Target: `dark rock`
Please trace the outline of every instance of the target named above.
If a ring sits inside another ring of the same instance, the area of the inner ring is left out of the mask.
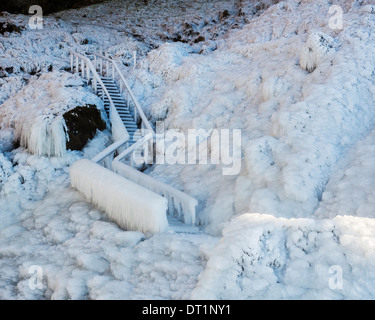
[[[20,33],[23,29],[24,31],[24,27],[20,26],[18,26],[9,22],[0,22],[0,32],[3,36],[6,33],[15,33],[13,32]]]
[[[67,128],[67,133],[69,138],[66,143],[66,148],[72,150],[81,150],[87,143],[90,140],[94,137],[97,132],[97,130],[101,131],[106,129],[106,125],[105,121],[101,117],[100,112],[95,105],[88,105],[84,106],[78,106],[72,110],[68,112],[63,115]]]

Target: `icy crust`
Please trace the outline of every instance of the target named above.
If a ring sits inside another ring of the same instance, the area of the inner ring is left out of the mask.
[[[25,87],[0,106],[0,124],[2,128],[8,128],[13,130],[13,138],[14,142],[19,141],[21,146],[26,148],[35,155],[60,156],[64,155],[66,150],[67,130],[63,116],[64,113],[73,109],[78,106],[84,106],[89,104],[97,106],[101,113],[102,118],[106,118],[102,100],[85,88],[82,80],[78,76],[65,72],[52,72],[44,74],[38,79],[34,79]]]
[[[134,230],[149,233],[162,232],[167,230],[168,226],[166,215],[168,204],[165,198],[140,186],[89,160],[83,159],[74,163],[70,170],[71,185],[85,195],[87,199],[105,211],[111,220],[115,221],[118,225],[126,230]]]
[[[375,221],[372,219],[338,216],[330,220],[296,219],[277,218],[262,214],[244,214],[233,220],[223,231],[223,237],[211,253],[205,271],[200,276],[198,285],[192,294],[192,299],[273,299],[373,299],[375,295],[373,287],[375,279]]]

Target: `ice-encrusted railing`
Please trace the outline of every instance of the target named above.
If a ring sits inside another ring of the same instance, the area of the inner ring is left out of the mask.
[[[96,94],[97,92],[98,83],[103,89],[102,92],[102,99],[104,102],[104,95],[106,95],[109,101],[109,118],[111,126],[111,130],[113,138],[116,141],[122,140],[126,138],[129,139],[129,135],[127,130],[120,117],[108,91],[105,86],[92,63],[89,58],[78,53],[72,51],[70,52],[71,64],[71,72],[79,74],[82,78],[87,79],[90,84],[90,80]]]
[[[166,198],[168,202],[168,215],[177,217],[182,220],[187,224],[194,224],[196,219],[195,214],[195,209],[198,203],[196,199],[177,189],[169,185],[159,181],[150,176],[146,175],[139,171],[121,162],[121,157],[126,156],[127,149],[125,151],[115,158],[112,163],[112,170],[118,174],[154,192]]]
[[[88,70],[94,69],[92,83],[95,91],[97,92],[97,82],[103,87],[103,95],[106,94],[113,110],[118,115],[117,111],[107,90],[99,75],[111,78],[116,82],[120,82],[120,93],[124,86],[128,95],[127,102],[132,101],[134,111],[133,112],[136,122],[138,114],[141,120],[141,138],[129,148],[128,144],[129,136],[127,132],[122,138],[115,139],[114,143],[95,156],[92,161],[102,165],[107,168],[135,183],[166,198],[168,202],[168,215],[172,216],[176,216],[181,220],[188,224],[194,224],[196,219],[196,214],[195,209],[198,203],[196,199],[177,189],[153,178],[133,168],[137,158],[140,158],[147,163],[149,158],[155,156],[152,154],[147,154],[150,145],[155,144],[156,134],[144,113],[128,84],[117,65],[112,59],[95,54],[94,66],[89,58],[76,54],[76,69],[79,73],[79,59],[81,59],[81,72],[82,76],[90,80],[90,74]],[[73,57],[71,61],[73,72]],[[115,80],[116,74],[118,81]],[[87,74],[85,77],[85,69]],[[105,65],[102,64],[105,60]]]
[[[198,203],[196,199],[175,188],[135,169],[130,165],[134,162],[137,155],[135,151],[138,149],[147,150],[148,145],[153,142],[154,138],[153,134],[149,132],[143,137],[131,146],[122,151],[118,151],[120,147],[126,144],[126,141],[119,141],[111,145],[93,158],[92,161],[97,163],[101,163],[106,167],[123,177],[145,188],[166,198],[168,202],[168,215],[177,217],[182,220],[187,224],[194,224],[196,219],[195,209]],[[118,154],[115,158],[115,154]]]
[[[123,96],[129,109],[129,111],[132,115],[136,123],[140,123],[140,127],[142,131],[142,136],[146,135],[145,134],[144,130],[151,132],[155,134],[153,128],[144,113],[137,99],[131,89],[129,85],[116,62],[114,60],[99,54],[94,54],[94,59],[93,63],[96,68],[101,76],[104,77],[110,78],[119,86],[120,92]]]

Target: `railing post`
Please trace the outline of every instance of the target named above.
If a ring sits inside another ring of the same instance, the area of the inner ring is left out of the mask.
[[[133,151],[130,155],[130,164],[133,169],[134,167],[134,155],[135,151]]]
[[[101,78],[103,75],[103,60],[104,59],[100,58],[100,74]]]
[[[74,58],[72,53],[70,54],[71,68],[71,73],[73,73],[74,65]]]
[[[134,109],[133,107],[134,111],[134,121],[137,122],[137,109],[134,105]],[[143,121],[142,122],[143,124]]]
[[[109,77],[109,62],[110,61],[106,60],[106,76]]]
[[[75,73],[79,73],[79,59],[77,55],[76,57],[76,68]]]

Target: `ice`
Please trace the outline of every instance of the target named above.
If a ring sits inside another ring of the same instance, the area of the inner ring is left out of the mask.
[[[301,49],[300,58],[300,64],[301,68],[311,73],[316,69],[318,65],[324,61],[324,59],[329,59],[329,57],[332,62],[332,55],[335,51],[338,46],[337,42],[330,36],[321,32],[317,32],[309,35],[305,44]]]
[[[36,155],[56,156],[60,157],[65,155],[67,135],[65,122],[62,116],[64,113],[78,106],[83,106],[89,104],[96,105],[105,120],[106,118],[102,101],[94,94],[85,89],[82,82],[78,76],[63,72],[52,72],[43,75],[38,79],[32,81],[20,91],[2,105],[0,109],[0,121],[1,125],[4,129],[13,131],[13,143],[19,141],[21,146],[26,148],[32,153]]]
[[[148,233],[166,231],[168,224],[166,217],[167,203],[166,199],[142,187],[87,159],[83,159],[74,163],[70,170],[71,182],[72,187],[76,188],[86,196],[89,201],[93,203],[106,212],[108,216],[126,230],[137,230]]]

